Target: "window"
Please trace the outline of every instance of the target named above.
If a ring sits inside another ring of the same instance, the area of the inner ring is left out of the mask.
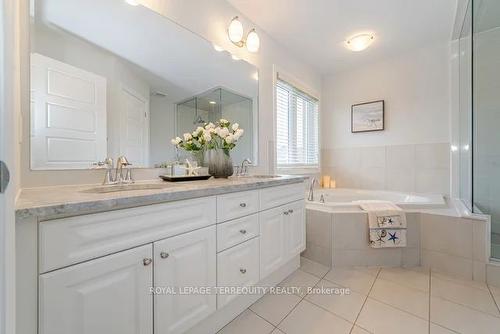
[[[318,120],[318,100],[298,89],[285,81],[278,79],[276,86],[277,133],[276,144],[277,168],[301,167],[319,167]]]

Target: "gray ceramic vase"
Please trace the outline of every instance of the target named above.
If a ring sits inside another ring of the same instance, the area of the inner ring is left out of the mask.
[[[228,150],[220,149],[210,149],[205,152],[205,156],[204,161],[207,166],[208,164],[208,173],[215,178],[227,178],[233,174],[233,166],[231,157]]]

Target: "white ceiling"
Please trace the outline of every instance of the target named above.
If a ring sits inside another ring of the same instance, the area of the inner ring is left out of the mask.
[[[332,73],[395,54],[431,44],[450,40],[457,6],[457,0],[226,0],[296,56],[315,67],[324,74]],[[371,47],[362,52],[354,53],[344,48],[343,42],[347,36],[366,31],[374,31],[377,37]]]

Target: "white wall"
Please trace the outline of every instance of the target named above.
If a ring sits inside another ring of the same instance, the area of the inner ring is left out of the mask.
[[[358,68],[326,77],[323,82],[321,124],[322,162],[322,171],[335,177],[339,186],[395,190],[449,193],[449,151],[450,91],[450,45],[436,45],[391,57],[379,62],[364,65]],[[380,132],[360,133],[351,134],[351,105],[381,99],[385,100],[385,130]]]

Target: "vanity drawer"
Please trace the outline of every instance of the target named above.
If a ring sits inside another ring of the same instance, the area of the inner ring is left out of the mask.
[[[251,190],[253,191],[248,191],[225,194],[217,197],[217,221],[221,222],[237,218],[255,213],[259,211],[259,190]]]
[[[275,207],[298,200],[305,199],[305,187],[303,182],[299,183],[281,186],[262,189],[260,191],[260,209],[261,211]]]
[[[193,199],[106,212],[52,220],[41,222],[39,228],[39,269],[41,273],[109,254],[150,242],[215,224],[216,220],[216,200],[214,196],[205,198]]]
[[[255,237],[259,235],[259,227],[258,214],[254,214],[252,215],[233,220],[217,225],[217,251],[219,252],[250,239]]]
[[[252,286],[258,283],[260,278],[259,271],[259,238],[257,237],[219,253],[217,256],[217,287],[247,287]],[[221,308],[233,299],[239,295],[219,294],[217,297],[217,308]]]

